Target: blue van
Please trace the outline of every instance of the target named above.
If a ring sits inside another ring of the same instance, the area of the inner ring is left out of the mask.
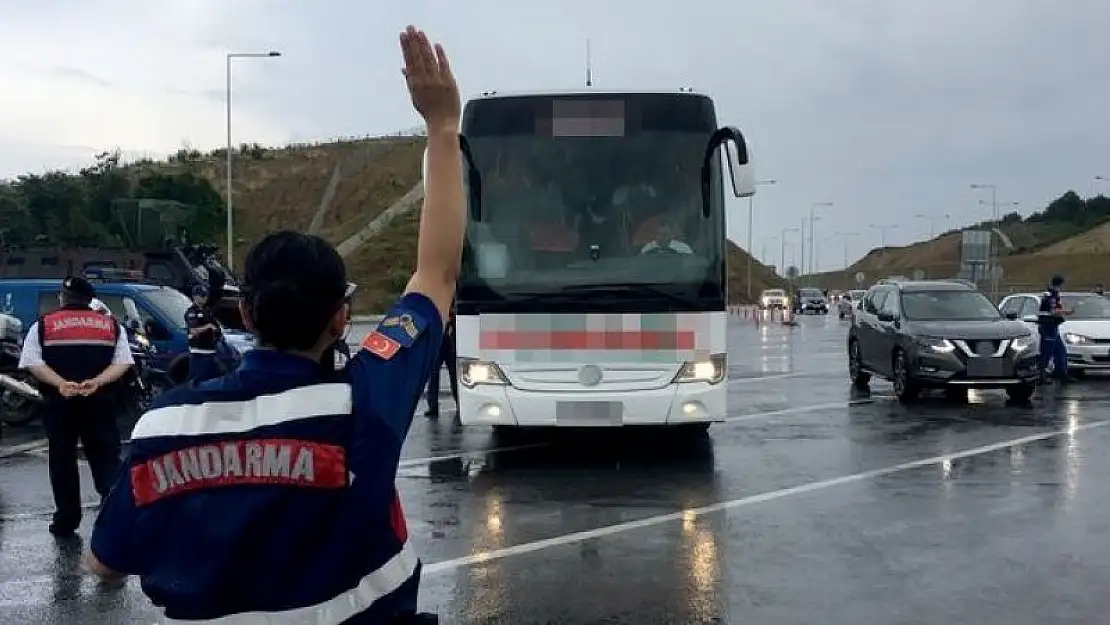
[[[188,357],[187,330],[184,319],[185,312],[192,303],[184,294],[173,288],[156,284],[129,282],[105,282],[93,281],[98,298],[108,306],[116,318],[123,321],[139,320],[147,337],[156,350],[151,366],[169,373],[171,380],[187,371]],[[24,333],[42,315],[57,308],[61,279],[0,279],[0,312],[17,318],[23,323]]]

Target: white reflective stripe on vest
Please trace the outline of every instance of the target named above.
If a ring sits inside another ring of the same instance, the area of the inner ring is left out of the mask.
[[[181,620],[164,618],[159,622],[163,625],[339,625],[368,609],[372,604],[395,591],[415,574],[419,561],[407,541],[401,551],[382,566],[362,579],[357,586],[331,599],[316,605],[279,612],[248,612],[206,620]],[[308,576],[312,571],[305,571]]]
[[[189,350],[191,354],[200,354],[204,355],[211,354],[216,354],[218,350],[212,349],[190,348]]]

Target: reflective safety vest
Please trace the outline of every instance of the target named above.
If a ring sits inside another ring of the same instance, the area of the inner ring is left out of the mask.
[[[274,350],[258,349],[248,352],[236,374],[176,388],[164,394],[134,428],[130,463],[98,517],[89,547],[109,569],[141,576],[144,592],[166,612],[163,623],[356,625],[385,622],[396,615],[415,612],[420,564],[408,540],[408,531],[394,482],[402,446],[423,387],[434,366],[442,338],[442,324],[435,306],[421,294],[405,295],[348,364],[342,381],[325,374],[318,362]]]
[[[37,330],[43,361],[65,380],[79,382],[94,378],[106,369],[112,362],[121,328],[113,318],[83,306],[67,306],[46,314],[37,323]],[[60,398],[56,389],[43,384],[41,388],[45,393],[44,397],[50,399]]]

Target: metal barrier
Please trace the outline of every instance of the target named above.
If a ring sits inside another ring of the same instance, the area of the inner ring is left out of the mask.
[[[757,325],[769,323],[777,323],[787,325],[792,325],[796,323],[794,313],[790,310],[773,308],[765,309],[755,305],[730,305],[728,309],[729,317],[733,320],[753,323]]]

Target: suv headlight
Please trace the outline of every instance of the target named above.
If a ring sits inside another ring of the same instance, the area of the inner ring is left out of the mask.
[[[1011,342],[1011,349],[1016,353],[1021,353],[1036,347],[1037,343],[1035,339],[1030,335],[1015,338]]]
[[[923,347],[937,353],[950,353],[955,350],[955,346],[951,341],[942,338],[926,337],[918,337],[917,342]]]
[[[709,359],[684,363],[672,382],[682,383],[705,382],[711,384],[721,383],[727,376],[727,354],[723,353],[712,355]]]
[[[1090,339],[1086,336],[1072,333],[1065,333],[1064,337],[1067,343],[1074,345],[1081,345],[1089,343]]]
[[[478,385],[507,385],[508,382],[502,371],[496,363],[469,358],[458,358],[457,363],[459,382],[468,388],[473,388]]]

